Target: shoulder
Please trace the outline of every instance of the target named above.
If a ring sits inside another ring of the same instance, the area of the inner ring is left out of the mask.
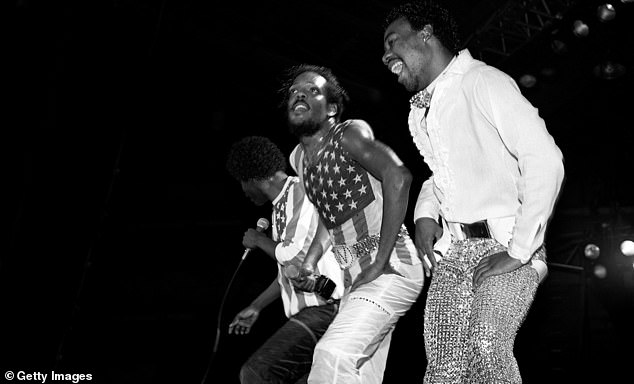
[[[476,60],[477,64],[470,68],[470,70],[465,73],[463,82],[472,84],[475,86],[486,86],[490,85],[514,83],[514,80],[507,74],[499,69]]]
[[[375,140],[373,131],[369,124],[363,120],[356,119],[354,120],[349,120],[345,122],[347,125],[344,129],[341,141],[343,149],[351,155],[353,159],[358,160],[363,157],[367,156]]]
[[[344,140],[351,139],[366,139],[373,140],[374,136],[373,131],[371,127],[366,121],[359,119],[350,119],[342,123],[343,136]]]
[[[305,192],[301,181],[299,177],[295,176],[288,177],[290,178],[289,187],[290,192],[295,198],[299,197],[303,197],[305,196]]]
[[[507,93],[514,94],[519,91],[517,84],[511,76],[496,68],[482,63],[482,64],[467,72],[461,82],[461,87],[464,93],[470,94],[479,99],[486,99]]]
[[[299,177],[295,176],[289,176],[289,189],[295,194],[299,193],[303,193],[303,188],[300,182],[300,181]]]

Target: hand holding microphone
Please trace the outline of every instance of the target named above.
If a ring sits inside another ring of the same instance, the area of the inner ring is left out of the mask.
[[[318,294],[327,300],[330,299],[336,287],[336,284],[326,276],[317,274],[314,271],[302,268],[301,270],[296,266],[292,264],[289,264],[284,267],[284,275],[291,280],[292,284],[298,289],[307,292],[313,292]]]
[[[263,236],[260,234],[269,227],[269,221],[264,218],[260,218],[257,222],[257,230],[250,229],[244,234],[243,239],[243,244],[246,248],[244,254],[243,252],[242,260],[244,260],[253,248],[257,247],[257,240],[259,236]]]
[[[284,267],[283,271],[286,277],[291,280],[291,282],[296,288],[306,292],[313,292],[315,287],[315,279],[316,275],[312,274],[301,273],[299,268],[293,264],[289,264]]]

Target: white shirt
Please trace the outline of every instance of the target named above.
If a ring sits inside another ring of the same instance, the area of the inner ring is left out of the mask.
[[[563,181],[564,173],[562,154],[547,130],[543,119],[539,117],[538,112],[522,95],[514,80],[506,74],[471,57],[467,50],[463,50],[431,85],[432,96],[429,111],[412,107],[409,116],[409,127],[415,143],[433,175],[423,183],[415,208],[414,220],[424,217],[436,219],[441,216],[449,222],[470,223],[487,219],[499,219],[508,225],[508,237],[502,243],[507,246],[509,255],[527,264],[532,254],[542,245],[548,220],[551,215]]]

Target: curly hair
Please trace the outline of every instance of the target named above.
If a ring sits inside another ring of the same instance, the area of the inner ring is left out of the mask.
[[[414,1],[402,4],[392,9],[388,14],[384,22],[384,31],[393,21],[403,18],[408,21],[411,27],[415,31],[421,31],[427,23],[433,27],[433,33],[443,46],[455,54],[461,49],[457,23],[449,11],[432,1],[422,0],[424,1]]]
[[[257,136],[249,136],[241,139],[233,144],[227,157],[226,169],[237,181],[262,180],[272,176],[279,171],[285,172],[287,165],[285,156],[277,146],[272,141],[265,137]]]
[[[282,85],[278,92],[281,96],[282,100],[279,107],[285,108],[288,101],[289,95],[289,90],[298,76],[306,72],[314,72],[326,79],[326,98],[327,102],[337,104],[337,113],[334,118],[339,122],[345,107],[350,101],[348,94],[332,71],[327,67],[309,64],[300,64],[289,68],[283,73]]]

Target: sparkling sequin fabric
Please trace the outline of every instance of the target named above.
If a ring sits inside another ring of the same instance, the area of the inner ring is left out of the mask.
[[[425,89],[420,91],[410,98],[410,106],[413,107],[421,109],[428,108],[429,108],[430,104],[431,97],[431,93]]]
[[[537,272],[527,264],[512,272],[487,278],[479,287],[474,288],[472,282],[474,270],[483,257],[506,250],[493,239],[471,239],[453,242],[447,253],[434,272],[426,300],[424,337],[428,363],[423,383],[521,383],[521,377],[513,352],[516,333],[524,319],[533,300],[538,284]],[[545,252],[542,247],[533,257],[545,260]]]

